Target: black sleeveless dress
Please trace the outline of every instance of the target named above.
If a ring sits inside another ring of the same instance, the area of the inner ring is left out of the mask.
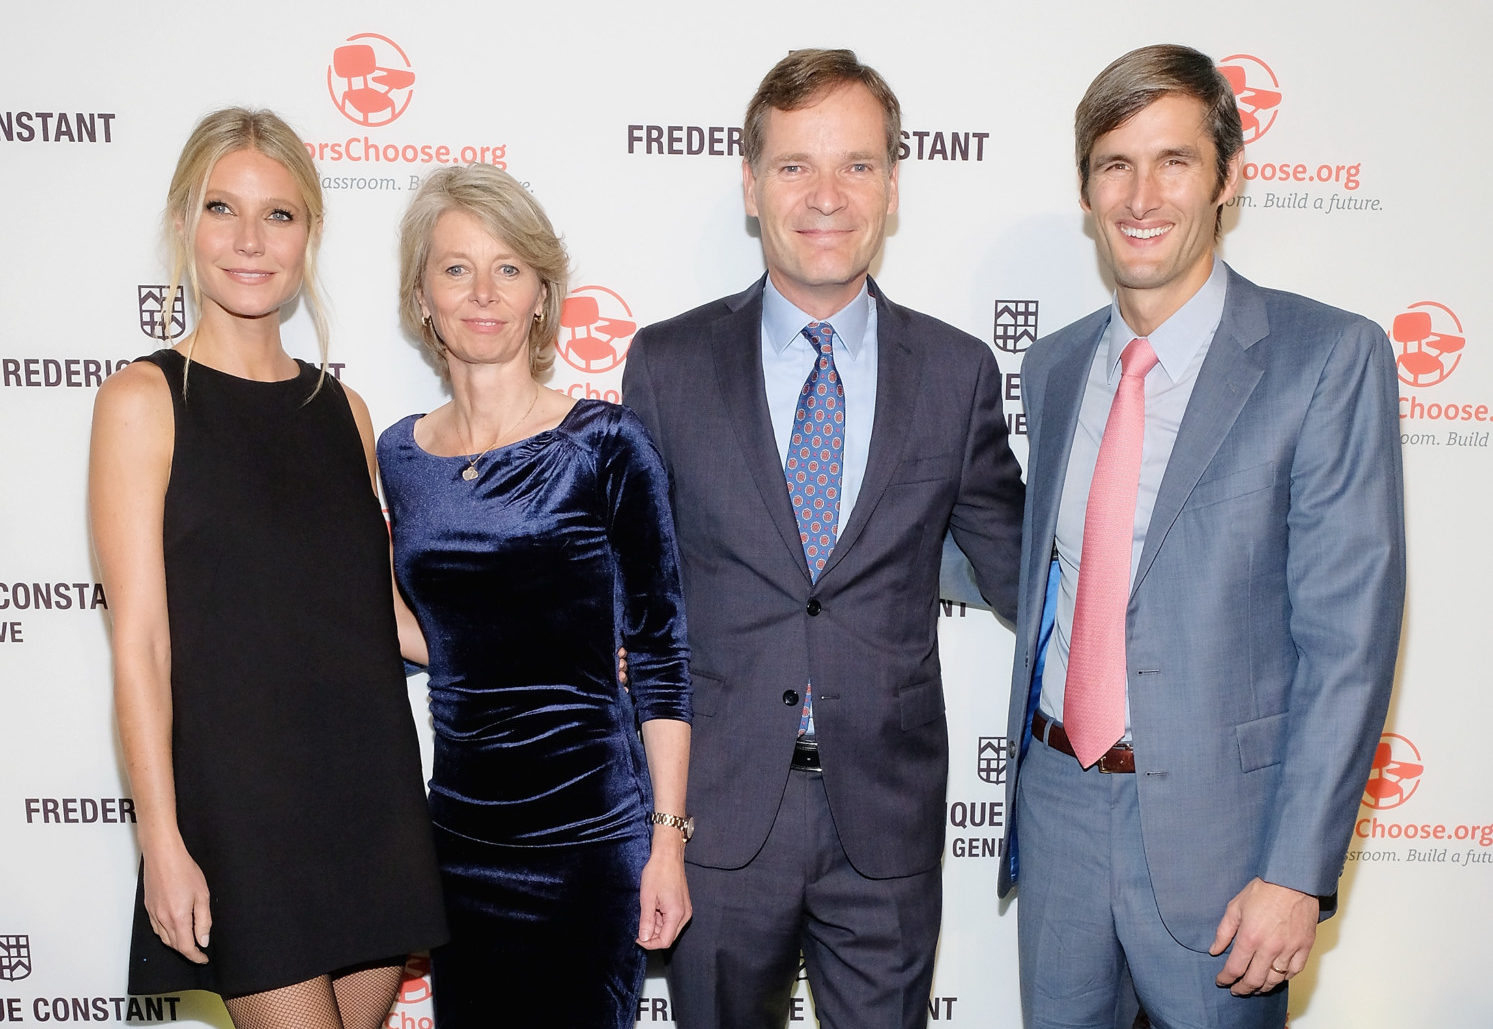
[[[386,527],[370,483],[357,427],[339,383],[329,376],[312,398],[318,370],[302,361],[298,378],[270,383],[241,379],[193,362],[185,375],[182,354],[165,349],[143,358],[163,369],[175,408],[175,445],[164,511],[164,551],[172,657],[173,753],[179,829],[211,892],[210,963],[195,966],[154,936],[138,890],[128,982],[131,994],[205,989],[232,996],[290,985],[331,971],[427,948],[446,938],[439,883],[393,614]]]

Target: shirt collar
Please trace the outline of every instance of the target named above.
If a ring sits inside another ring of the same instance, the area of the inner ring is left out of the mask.
[[[800,335],[802,329],[816,319],[796,307],[776,289],[769,274],[764,289],[762,322],[766,338],[778,353],[785,351]],[[834,327],[836,337],[847,349],[853,359],[859,358],[864,344],[864,337],[869,318],[871,301],[867,285],[863,283],[859,293],[843,308],[827,319]]]
[[[1174,382],[1179,381],[1198,353],[1211,339],[1221,320],[1225,304],[1227,283],[1226,265],[1215,255],[1210,276],[1193,296],[1147,337],[1166,375]],[[1108,338],[1106,377],[1111,383],[1117,378],[1121,354],[1130,341],[1139,335],[1126,324],[1120,312],[1117,293],[1112,299]]]

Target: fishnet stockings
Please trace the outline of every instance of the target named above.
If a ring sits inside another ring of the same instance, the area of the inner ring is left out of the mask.
[[[342,974],[324,975],[293,985],[263,992],[223,999],[236,1029],[379,1029],[384,1023],[401,981],[403,965],[401,961],[396,964],[365,966]]]

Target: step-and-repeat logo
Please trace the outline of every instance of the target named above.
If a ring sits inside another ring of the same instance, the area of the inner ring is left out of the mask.
[[[1039,332],[1038,327],[1039,301],[1034,299],[997,299],[994,304],[994,325],[993,342],[998,349],[1013,354],[1023,352],[1038,339]]]
[[[629,306],[620,294],[604,286],[589,285],[576,288],[567,296],[562,306],[557,350],[562,358],[576,370],[594,374],[608,371],[620,365],[626,357],[637,323]]]
[[[995,785],[1005,785],[1010,751],[1009,741],[1005,736],[989,737],[981,736],[978,741],[976,768],[977,775],[982,781]]]
[[[143,333],[154,340],[178,339],[186,330],[183,290],[180,284],[176,290],[175,302],[171,306],[169,334],[163,335],[163,321],[166,315],[169,284],[138,284],[139,327]]]
[[[31,974],[31,937],[13,933],[6,935],[0,935],[0,978],[8,982],[15,982]]]
[[[1385,731],[1377,745],[1360,804],[1372,811],[1356,819],[1352,833],[1358,843],[1345,855],[1349,862],[1430,865],[1493,868],[1493,823],[1480,820],[1408,820],[1400,811],[1387,818],[1384,813],[1407,804],[1418,791],[1427,766],[1418,747],[1405,735]]]
[[[431,998],[431,986],[429,977],[430,967],[430,960],[428,956],[418,954],[409,956],[404,967],[398,993],[397,1004],[411,1004],[423,1002]]]
[[[1219,62],[1219,69],[1235,93],[1243,132],[1243,140],[1246,145],[1253,143],[1265,135],[1274,123],[1282,97],[1279,81],[1272,69],[1260,58],[1247,54],[1233,54]]]
[[[328,91],[338,110],[352,122],[365,127],[387,125],[398,119],[409,108],[416,76],[409,57],[399,45],[387,37],[376,33],[360,33],[349,37],[333,51],[326,73]]]
[[[1254,54],[1240,53],[1226,57],[1216,66],[1234,92],[1246,150],[1240,173],[1245,182],[1258,182],[1262,188],[1258,193],[1245,189],[1227,202],[1230,207],[1284,210],[1299,214],[1314,213],[1329,217],[1350,212],[1375,212],[1383,210],[1383,198],[1360,195],[1363,171],[1362,160],[1348,160],[1324,153],[1281,153],[1269,146],[1260,148],[1258,156],[1253,146],[1267,135],[1281,113],[1284,96],[1279,78],[1269,64]]]
[[[1417,387],[1435,386],[1449,378],[1460,362],[1466,341],[1461,321],[1448,306],[1434,301],[1421,301],[1410,305],[1392,319],[1390,335],[1397,351],[1396,366],[1399,379],[1407,385]]]
[[[1363,794],[1362,805],[1377,810],[1388,810],[1406,803],[1418,788],[1424,768],[1422,756],[1413,742],[1406,737],[1395,733],[1384,733],[1376,749],[1370,773]]]
[[[1398,399],[1402,446],[1425,447],[1435,446],[1488,451],[1493,449],[1493,398],[1467,390],[1468,380],[1458,379],[1460,386],[1447,389],[1441,386],[1460,366],[1468,341],[1462,322],[1449,306],[1427,299],[1407,306],[1390,321],[1388,334],[1396,351],[1396,370],[1403,389]],[[1431,399],[1415,390],[1437,387]]]

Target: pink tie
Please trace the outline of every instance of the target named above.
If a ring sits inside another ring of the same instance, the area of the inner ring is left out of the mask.
[[[1088,496],[1064,700],[1063,723],[1081,767],[1088,768],[1122,737],[1125,723],[1126,672],[1125,623],[1130,581],[1136,503],[1144,436],[1145,406],[1144,379],[1158,361],[1147,338],[1134,338],[1121,354],[1121,375],[1101,442]]]

